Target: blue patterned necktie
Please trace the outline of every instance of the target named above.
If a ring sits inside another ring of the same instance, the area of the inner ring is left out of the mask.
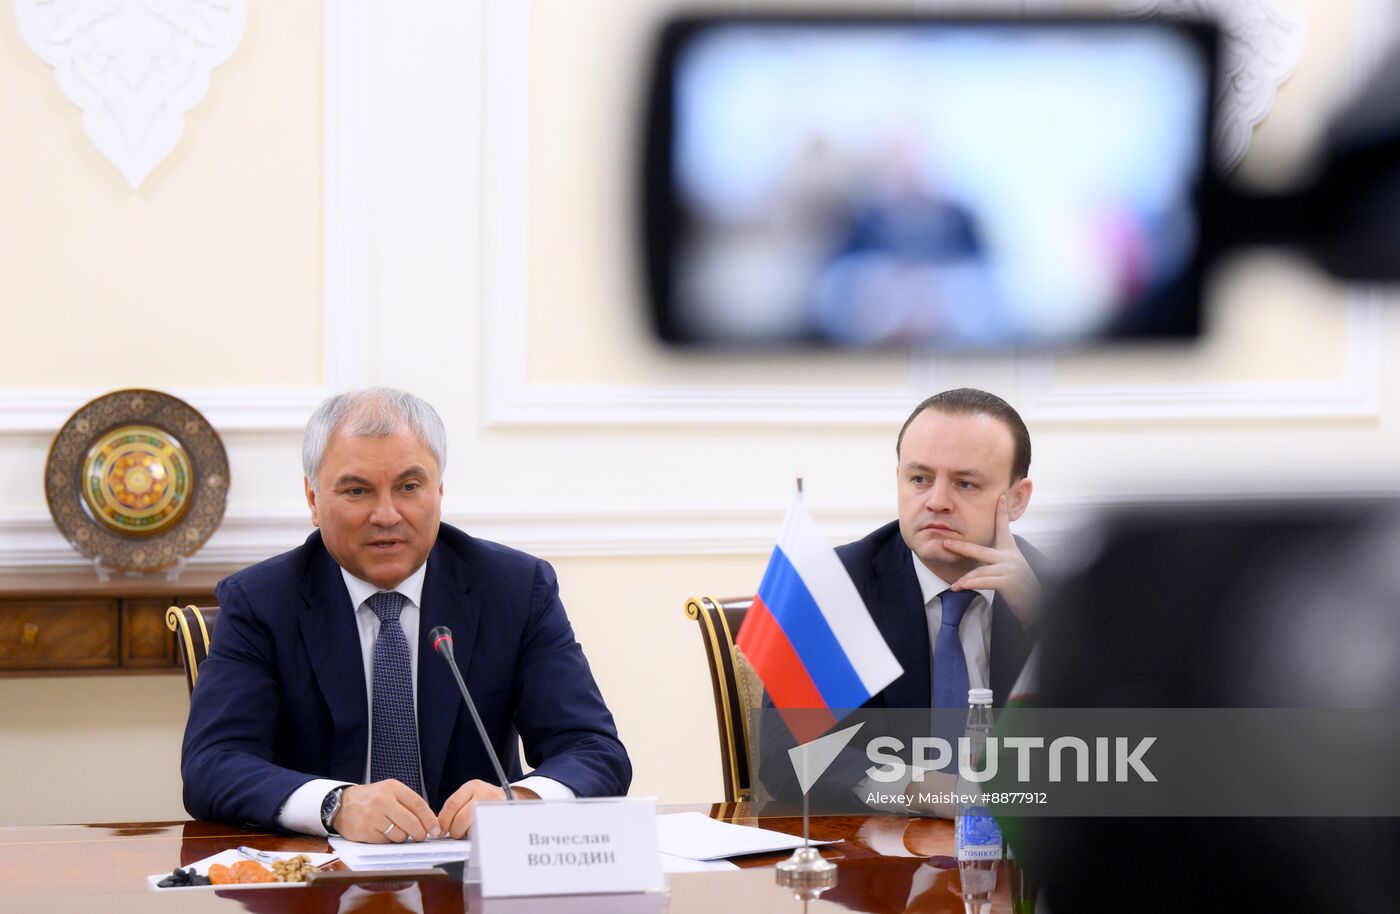
[[[932,708],[966,708],[968,703],[969,673],[958,631],[961,620],[977,595],[976,591],[959,591],[945,590],[940,596],[942,617],[933,652]]]
[[[398,592],[379,592],[369,597],[368,604],[381,623],[374,647],[370,781],[375,782],[390,778],[396,779],[418,793],[422,791],[410,655],[408,645],[400,620],[400,614],[406,598]]]
[[[941,622],[934,645],[933,662],[931,707],[937,709],[962,709],[960,714],[936,714],[932,734],[947,741],[953,752],[941,770],[954,774],[958,771],[958,740],[965,728],[965,716],[968,703],[969,677],[967,664],[958,631],[961,621],[970,605],[977,595],[975,591],[958,591],[946,590],[940,595]]]

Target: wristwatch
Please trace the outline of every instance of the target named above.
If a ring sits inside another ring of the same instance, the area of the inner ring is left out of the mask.
[[[340,810],[342,794],[349,785],[340,785],[329,791],[323,800],[320,813],[321,821],[328,834],[335,835],[339,834],[334,829],[331,824]]]

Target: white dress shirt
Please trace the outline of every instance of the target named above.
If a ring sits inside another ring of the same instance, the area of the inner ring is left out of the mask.
[[[990,688],[990,654],[993,589],[977,590],[976,595],[959,622],[958,633],[968,672],[969,688]],[[942,622],[941,595],[951,586],[933,572],[914,553],[913,564],[924,604],[931,664],[937,661],[932,656]],[[894,783],[878,782],[867,776],[854,787],[855,794],[871,808],[897,813],[908,813],[909,809],[898,804],[869,802],[870,794],[907,795],[916,772],[911,768],[906,769],[904,777]],[[952,791],[954,776],[938,772],[918,772],[923,781],[920,790],[931,792]],[[932,703],[932,678],[925,688]],[[951,814],[946,809],[939,814]]]
[[[977,596],[969,606],[960,622],[958,632],[968,670],[969,688],[990,688],[990,654],[992,607],[995,591],[990,589],[976,591]],[[923,598],[928,627],[930,651],[933,651],[942,622],[941,594],[951,586],[927,567],[915,554],[913,564]]]
[[[360,580],[341,567],[342,574],[354,611],[359,635],[366,686],[367,710],[372,716],[373,698],[373,669],[374,649],[380,626],[379,618],[368,605],[369,598],[382,590],[376,585]],[[330,789],[347,784],[338,780],[318,778],[305,783],[290,795],[277,815],[278,824],[287,830],[314,835],[326,835],[320,814],[323,800]],[[418,668],[419,629],[422,591],[426,575],[426,562],[393,589],[405,597],[399,620],[408,644],[412,681],[416,695]],[[567,786],[553,779],[531,775],[513,784],[533,791],[543,799],[572,799],[577,795]],[[371,746],[367,744],[364,783],[370,782]]]

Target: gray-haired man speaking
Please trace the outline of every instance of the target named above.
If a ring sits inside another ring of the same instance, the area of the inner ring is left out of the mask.
[[[474,537],[440,521],[445,447],[443,423],[429,404],[400,390],[372,389],[339,395],[324,402],[308,422],[303,447],[306,498],[317,530],[300,547],[230,576],[217,587],[221,613],[191,701],[182,762],[186,808],[197,818],[250,823],[382,843],[466,833],[477,801],[502,797],[489,759],[444,660],[436,657],[428,632],[445,625],[454,633],[453,653],[518,795],[552,797],[622,795],[630,783],[630,763],[559,599],[555,573],[545,561]],[[522,740],[532,774],[523,778],[516,746]]]

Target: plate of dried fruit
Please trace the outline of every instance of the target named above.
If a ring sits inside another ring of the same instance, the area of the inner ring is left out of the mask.
[[[256,851],[262,863],[235,848],[224,851],[168,873],[154,874],[147,877],[148,887],[155,891],[240,889],[251,888],[287,888],[305,886],[308,873],[337,858],[336,854],[269,851]]]

